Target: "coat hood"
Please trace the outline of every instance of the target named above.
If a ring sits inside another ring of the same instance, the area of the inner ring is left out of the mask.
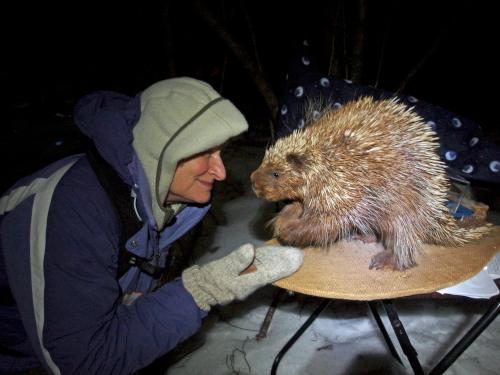
[[[109,91],[98,91],[85,96],[79,100],[75,107],[74,114],[74,119],[76,124],[85,135],[91,138],[100,154],[119,174],[122,179],[129,185],[134,185],[127,167],[133,158],[134,151],[132,146],[133,136],[133,129],[140,117],[140,96],[132,97]]]
[[[177,164],[181,160],[223,144],[231,138],[247,130],[248,125],[243,115],[230,101],[222,97],[207,83],[187,77],[182,77],[161,81],[147,88],[140,96],[141,117],[133,130],[133,147],[137,154],[147,178],[152,197],[151,206],[158,228],[163,228],[170,215],[170,208],[165,202]]]

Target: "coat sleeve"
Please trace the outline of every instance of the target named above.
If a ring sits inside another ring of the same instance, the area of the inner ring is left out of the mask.
[[[119,302],[121,291],[116,276],[117,267],[119,228],[113,209],[104,192],[96,187],[80,186],[75,182],[57,187],[51,207],[47,224],[46,254],[44,264],[45,286],[43,343],[51,358],[62,374],[128,374],[146,366],[198,330],[204,315],[180,281],[166,284],[155,292],[142,296],[130,305],[124,305]]]

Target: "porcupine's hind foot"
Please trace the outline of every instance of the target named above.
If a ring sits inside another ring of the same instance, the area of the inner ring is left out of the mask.
[[[417,265],[416,261],[414,259],[410,260],[402,260],[395,254],[390,251],[386,250],[381,252],[380,252],[373,256],[370,262],[369,269],[374,269],[378,270],[386,268],[391,269],[397,271],[402,271],[413,267]]]
[[[393,253],[389,251],[385,250],[385,251],[380,252],[373,256],[370,262],[369,269],[375,269],[377,270],[387,268],[395,269],[395,262]]]
[[[386,250],[379,253],[372,257],[369,267],[369,269],[380,269],[389,268],[400,271],[413,267],[417,265],[415,257],[421,242],[419,239],[413,238],[403,231],[401,230],[389,237],[385,237],[384,244]]]

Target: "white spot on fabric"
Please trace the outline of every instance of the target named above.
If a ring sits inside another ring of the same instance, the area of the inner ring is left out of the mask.
[[[457,154],[456,152],[452,150],[448,150],[447,152],[446,150],[445,156],[446,160],[451,161],[455,160],[457,158]]]
[[[352,80],[344,79],[345,82],[349,84],[352,84],[354,82]]]
[[[282,106],[280,111],[282,115],[285,115],[288,111],[287,105],[284,105]]]
[[[478,137],[474,137],[470,139],[469,144],[470,147],[474,147],[479,142],[479,138]]]
[[[305,123],[304,119],[300,119],[298,123],[298,128],[301,129],[304,127]]]
[[[320,112],[316,110],[314,111],[313,112],[313,120],[318,120],[320,117]]]
[[[59,140],[55,142],[55,145],[57,146],[61,146],[65,143],[63,142],[65,141]]]
[[[337,109],[341,107],[342,105],[341,103],[337,102],[335,102],[333,106],[334,109]]]
[[[457,118],[455,116],[452,120],[452,126],[457,129],[461,127],[462,126],[462,122]]]
[[[302,86],[297,86],[294,91],[294,95],[297,97],[302,97],[304,93],[304,90]]]
[[[474,167],[470,164],[467,164],[462,168],[462,172],[469,174],[470,174],[474,171]]]
[[[413,96],[409,96],[408,95],[407,100],[412,103],[417,103],[418,101],[419,100],[415,97]]]
[[[320,80],[321,87],[322,86],[326,88],[330,87],[330,82],[328,78],[324,77],[323,76]]]
[[[310,65],[310,59],[308,57],[304,56],[301,59],[303,65],[307,66]]]
[[[309,44],[308,40],[303,40],[303,45],[305,46],[309,46]]]
[[[430,120],[425,123],[433,130],[437,129],[436,128],[436,123],[434,121]]]
[[[490,162],[489,167],[492,172],[498,173],[500,170],[500,161],[494,160]]]

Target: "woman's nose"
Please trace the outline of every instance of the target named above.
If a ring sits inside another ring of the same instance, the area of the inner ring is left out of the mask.
[[[217,181],[223,181],[226,177],[226,170],[221,156],[220,153],[217,153],[213,154],[210,160],[211,161],[210,170],[211,173]]]

